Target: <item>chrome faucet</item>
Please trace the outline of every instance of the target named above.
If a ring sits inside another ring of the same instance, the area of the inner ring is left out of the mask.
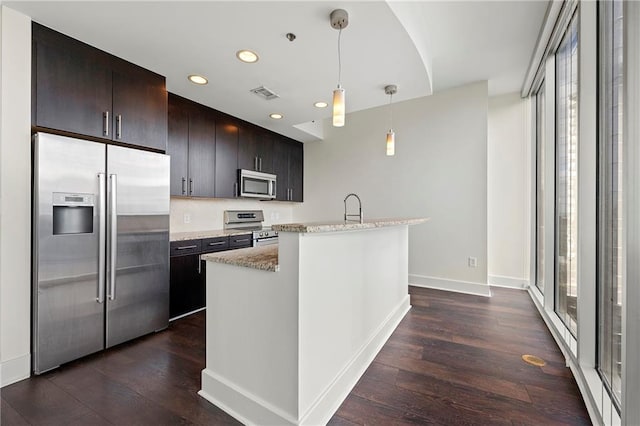
[[[344,221],[346,222],[350,220],[349,217],[358,217],[359,219],[359,223],[363,224],[363,219],[362,206],[360,197],[356,194],[354,193],[350,193],[345,197],[344,202]],[[357,215],[355,214],[347,214],[347,199],[352,196],[353,196],[357,198],[359,205],[359,211]]]

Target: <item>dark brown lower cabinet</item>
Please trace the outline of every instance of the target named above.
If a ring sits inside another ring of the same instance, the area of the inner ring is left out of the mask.
[[[172,319],[206,307],[206,262],[200,260],[200,255],[208,253],[251,247],[252,243],[252,234],[246,234],[181,241],[170,242],[170,318]]]
[[[205,299],[206,275],[200,266],[200,254],[192,254],[188,255],[170,257],[170,319],[204,307],[206,303]]]

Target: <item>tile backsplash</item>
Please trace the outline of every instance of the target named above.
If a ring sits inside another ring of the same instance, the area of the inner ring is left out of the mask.
[[[223,210],[264,210],[264,225],[267,226],[278,223],[285,223],[292,222],[294,203],[267,201],[260,201],[241,199],[210,199],[182,198],[172,197],[170,201],[170,232],[182,232],[223,229]]]

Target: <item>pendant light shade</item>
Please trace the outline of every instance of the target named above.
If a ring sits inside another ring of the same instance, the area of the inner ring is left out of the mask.
[[[397,85],[386,85],[385,88],[385,94],[390,96],[389,104],[390,114],[390,126],[389,130],[386,135],[386,156],[395,156],[395,133],[393,130],[393,120],[392,99],[393,95],[397,92]]]
[[[339,85],[333,92],[333,127],[343,127],[345,123],[345,90]]]
[[[386,139],[386,155],[389,156],[394,156],[395,154],[395,132],[391,129],[387,132]]]
[[[343,127],[345,123],[345,114],[346,110],[345,101],[345,91],[341,85],[341,35],[342,29],[346,28],[348,24],[348,13],[342,9],[336,9],[330,13],[330,21],[332,28],[339,30],[338,39],[338,83],[337,87],[333,92],[333,127]]]

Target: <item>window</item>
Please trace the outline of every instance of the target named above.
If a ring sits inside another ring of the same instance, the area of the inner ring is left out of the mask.
[[[544,188],[545,164],[544,166],[545,116],[545,87],[543,82],[538,91],[535,98],[536,106],[536,214],[535,242],[536,246],[535,252],[536,256],[535,283],[539,290],[544,294],[544,264],[545,260],[544,251]]]
[[[599,36],[598,58],[600,70],[599,77],[599,103],[598,176],[598,282],[598,370],[615,403],[620,407],[621,391],[621,364],[623,263],[622,226],[623,140],[622,136],[623,128],[623,2],[619,0],[598,2]]]
[[[577,165],[578,153],[578,40],[577,13],[574,14],[556,53],[556,162],[555,240],[555,311],[575,338],[577,331],[577,297],[578,293],[577,268],[578,231],[577,227],[578,185]]]

